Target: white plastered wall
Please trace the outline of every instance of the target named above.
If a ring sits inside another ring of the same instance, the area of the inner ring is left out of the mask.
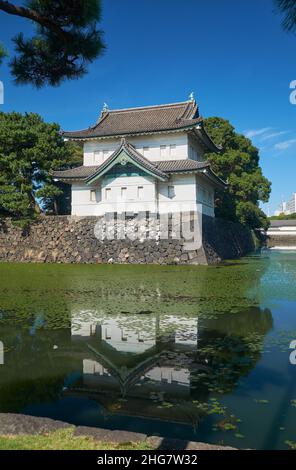
[[[82,183],[72,185],[72,215],[85,216],[91,215],[98,216],[108,212],[122,212],[129,211],[134,212],[147,211],[156,212],[156,191],[154,178],[147,176],[128,176],[130,177],[102,178],[96,186],[88,186]],[[91,190],[96,190],[96,201],[91,201]]]
[[[196,206],[196,189],[195,174],[178,174],[170,177],[169,181],[164,183],[160,182],[158,184],[158,189],[159,197],[158,195],[159,213],[165,213],[195,210]],[[174,187],[174,197],[169,197],[169,186]]]
[[[186,212],[192,210],[196,210],[197,204],[202,204],[204,214],[214,217],[214,187],[201,176],[192,174],[180,174],[171,176],[168,181],[164,182],[156,181],[155,178],[148,176],[136,176],[109,178],[107,177],[103,178],[96,185],[88,186],[83,183],[76,183],[72,185],[72,215],[83,216],[98,216],[108,212],[121,212],[130,211],[135,213],[145,211],[164,213],[177,212]],[[91,190],[96,190],[96,200],[91,200]]]
[[[148,159],[152,161],[169,160],[178,160],[188,158],[188,141],[186,133],[170,133],[152,136],[127,137],[127,140],[143,155]],[[108,139],[88,141],[84,143],[84,166],[90,166],[99,164],[103,161],[97,161],[101,158],[107,159],[120,145],[120,138],[116,139]],[[101,154],[97,152],[102,152]]]
[[[213,217],[215,216],[214,209],[214,200],[215,190],[212,184],[204,178],[199,175],[196,175],[196,200],[198,204],[202,204],[203,210],[203,214]]]

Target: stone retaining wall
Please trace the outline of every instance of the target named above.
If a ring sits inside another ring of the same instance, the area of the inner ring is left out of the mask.
[[[295,247],[296,249],[296,236],[294,235],[281,234],[277,235],[268,235],[268,233],[267,232],[266,245],[270,248],[279,246],[284,247]]]
[[[48,262],[71,263],[126,263],[143,264],[147,263],[160,264],[215,264],[224,259],[236,258],[244,255],[254,249],[250,231],[243,226],[219,219],[203,216],[202,245],[198,250],[188,250],[184,238],[178,239],[173,238],[177,227],[170,221],[168,239],[159,239],[159,222],[155,221],[151,228],[151,238],[140,237],[134,240],[128,238],[120,239],[106,239],[102,241],[95,236],[94,227],[106,233],[112,228],[102,218],[92,217],[52,216],[43,216],[40,220],[32,225],[27,233],[23,233],[21,229],[12,223],[10,219],[2,219],[0,225],[0,261],[19,262]],[[134,229],[134,223],[131,219],[125,229],[126,233]],[[143,222],[141,229],[145,232],[147,228],[147,222]],[[120,229],[118,224],[116,230]]]

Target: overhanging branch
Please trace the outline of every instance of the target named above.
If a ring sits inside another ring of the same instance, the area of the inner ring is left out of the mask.
[[[52,21],[45,17],[39,14],[34,10],[20,6],[17,6],[7,1],[0,0],[0,10],[1,10],[9,14],[29,19],[33,21],[55,33],[58,37],[64,41],[67,40],[67,32],[66,32],[56,24]]]

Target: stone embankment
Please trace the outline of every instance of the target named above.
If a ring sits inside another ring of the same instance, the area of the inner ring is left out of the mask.
[[[0,436],[31,435],[43,435],[63,429],[74,428],[74,436],[83,436],[90,437],[100,442],[114,444],[147,443],[149,447],[154,449],[171,450],[237,450],[231,447],[226,447],[204,443],[190,441],[186,441],[179,439],[171,439],[153,436],[149,436],[145,434],[118,430],[112,430],[82,426],[76,426],[63,422],[41,417],[35,417],[26,415],[9,413],[0,413]]]
[[[254,249],[251,233],[247,228],[241,225],[219,219],[203,216],[202,221],[202,236],[196,237],[201,239],[201,243],[196,247],[189,246],[183,235],[179,237],[180,227],[170,220],[168,227],[168,237],[164,238],[159,235],[161,227],[157,217],[152,223],[144,219],[136,228],[134,220],[128,220],[123,227],[118,221],[115,225],[104,218],[88,217],[58,216],[43,216],[39,221],[32,224],[28,231],[24,232],[9,219],[1,219],[0,224],[0,261],[17,262],[82,263],[119,263],[142,264],[216,264],[225,259],[237,258],[246,254]],[[135,233],[134,240],[131,234]]]

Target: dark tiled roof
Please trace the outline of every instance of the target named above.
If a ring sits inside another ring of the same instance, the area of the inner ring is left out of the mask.
[[[134,146],[129,143],[123,138],[120,145],[116,151],[101,165],[97,169],[94,173],[87,178],[87,181],[90,181],[100,174],[103,170],[107,168],[112,161],[116,159],[120,152],[124,150],[129,156],[148,171],[161,178],[162,180],[167,178],[166,174],[159,169],[152,162],[147,159],[136,150]]]
[[[62,171],[57,171],[53,172],[53,177],[65,181],[82,180],[90,182],[96,177],[100,175],[120,153],[123,150],[142,167],[148,171],[161,179],[167,179],[169,174],[178,173],[199,171],[204,169],[207,171],[207,175],[213,179],[219,184],[225,186],[225,182],[212,172],[209,162],[200,162],[190,159],[157,161],[153,162],[147,159],[136,150],[135,147],[128,142],[123,138],[120,145],[104,163],[98,166],[81,166],[73,169]]]
[[[209,162],[199,162],[188,159],[184,160],[176,160],[160,161],[152,162],[148,161],[145,157],[141,156],[141,164],[146,167],[150,171],[158,171],[160,176],[165,177],[166,174],[192,171],[199,170],[205,168],[209,168],[210,166]],[[61,171],[57,171],[53,172],[53,176],[58,179],[81,179],[79,180],[91,179],[98,171],[102,171],[103,168],[105,168],[105,164],[109,159],[103,165],[97,166],[82,166],[72,169]]]
[[[128,135],[163,131],[168,130],[175,130],[197,125],[201,120],[198,113],[198,109],[195,100],[185,102],[155,106],[123,109],[115,110],[108,110],[103,112],[96,125],[84,130],[76,131],[63,132],[63,137],[81,139],[95,137],[120,136]]]
[[[180,160],[176,160],[158,161],[153,163],[157,166],[157,168],[166,173],[182,172],[198,170],[200,169],[209,167],[211,165],[207,162],[199,162],[189,159],[184,159]]]
[[[59,179],[84,179],[88,177],[94,173],[98,168],[98,166],[80,166],[75,168],[61,171],[54,171],[53,173],[53,177]]]

